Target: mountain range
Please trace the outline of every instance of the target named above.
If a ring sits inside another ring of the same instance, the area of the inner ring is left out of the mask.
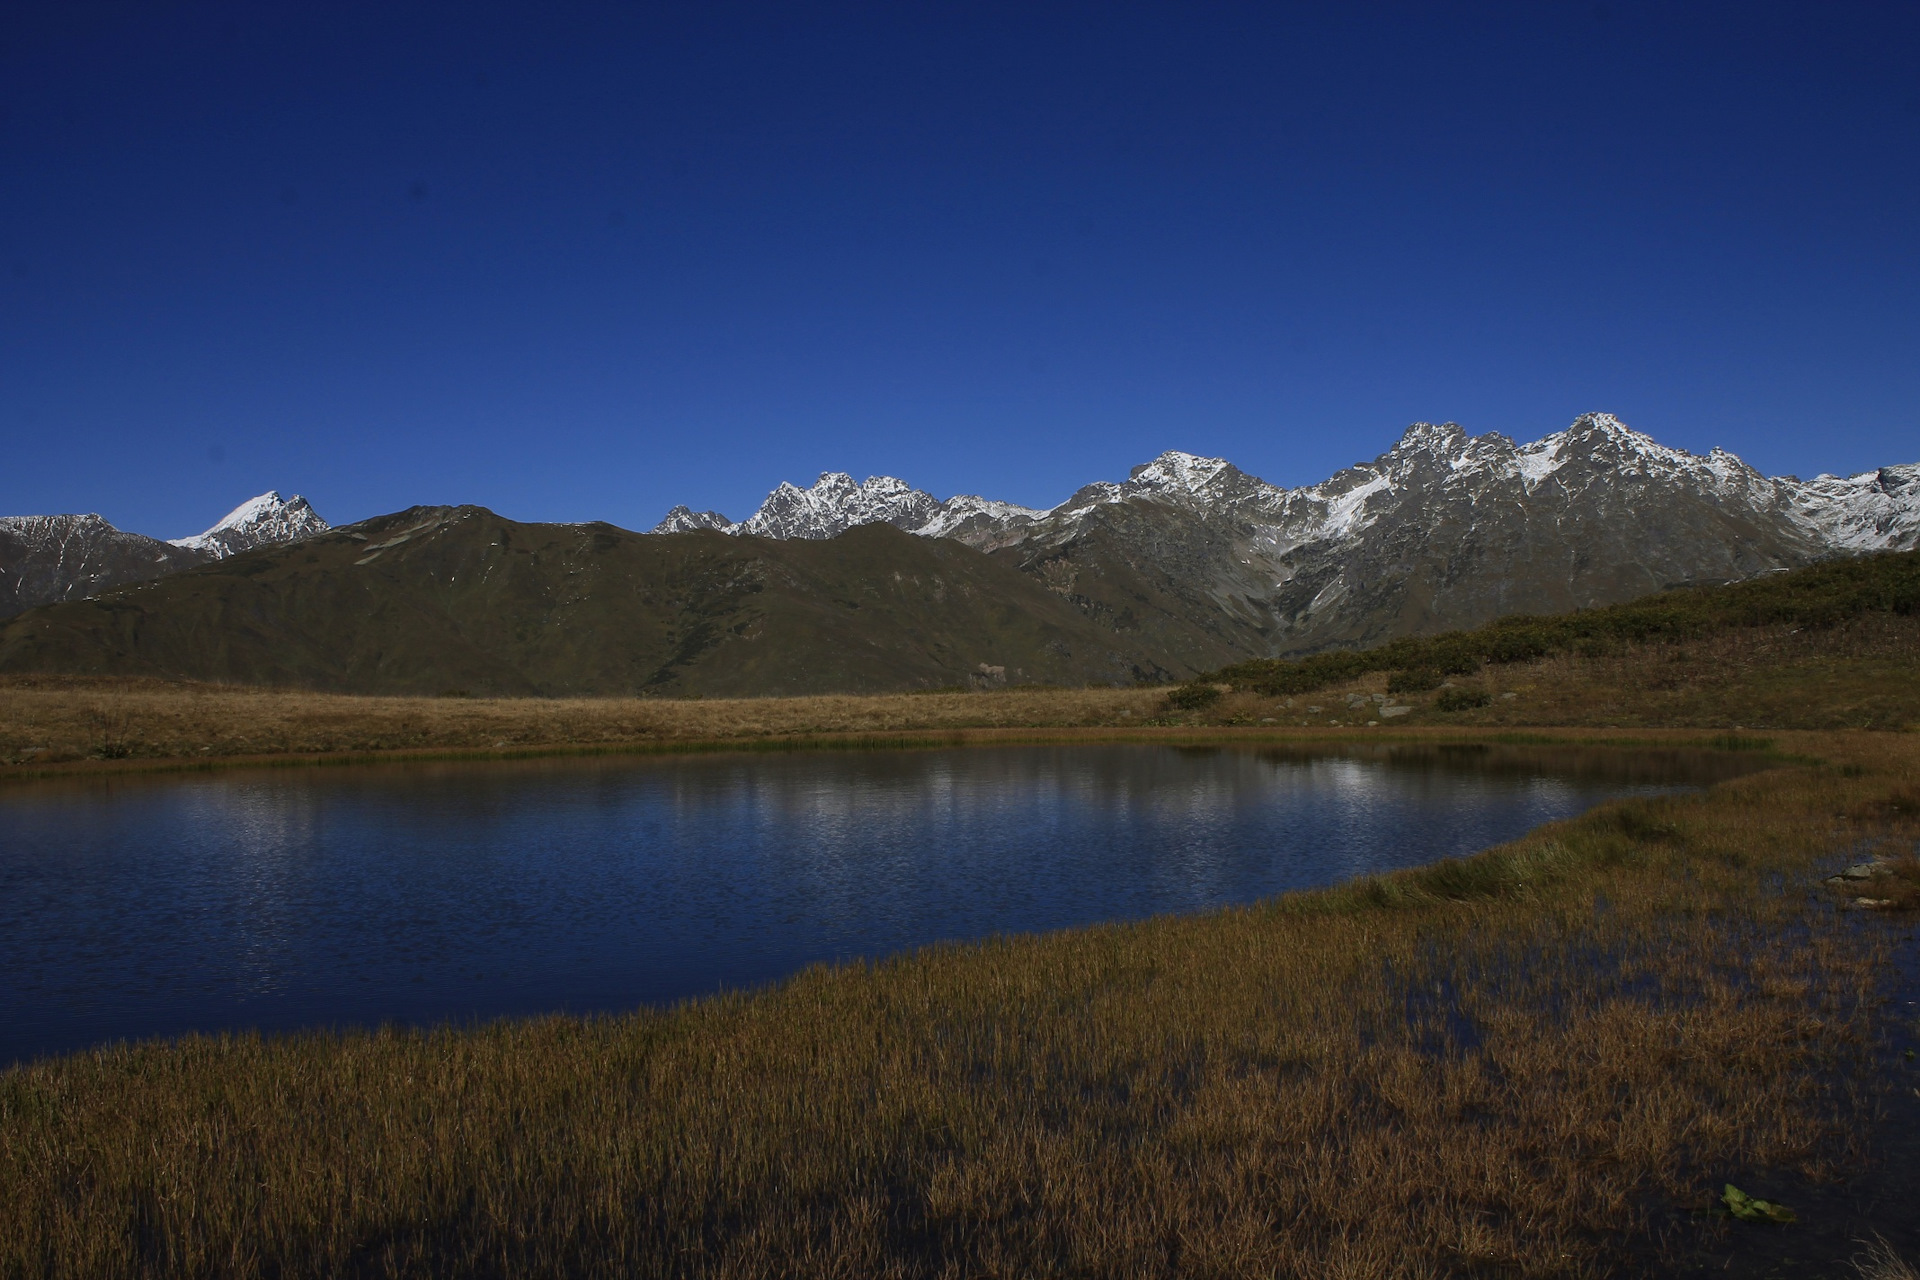
[[[1113,630],[1142,632],[1172,666],[1205,669],[1248,656],[1281,656],[1474,625],[1511,612],[1550,613],[1617,602],[1681,583],[1736,580],[1836,555],[1913,548],[1920,539],[1920,465],[1892,466],[1850,477],[1766,477],[1723,449],[1701,456],[1665,446],[1605,413],[1594,413],[1527,445],[1496,433],[1470,437],[1456,424],[1414,423],[1389,451],[1314,485],[1286,490],[1219,460],[1173,451],[1134,469],[1127,481],[1091,483],[1046,511],[965,495],[941,501],[896,479],[828,473],[808,490],[783,483],[747,521],[676,507],[652,532],[705,528],[746,536],[821,538],[876,520],[1008,558]]]
[[[1179,678],[1252,657],[1288,656],[1476,625],[1512,613],[1551,613],[1621,601],[1678,584],[1736,580],[1842,555],[1920,544],[1920,465],[1897,465],[1849,477],[1766,477],[1723,449],[1701,456],[1664,446],[1603,413],[1530,443],[1418,422],[1381,456],[1299,489],[1273,486],[1221,460],[1168,451],[1119,482],[1093,482],[1046,511],[968,495],[941,500],[898,479],[827,473],[807,489],[784,483],[745,521],[678,506],[646,535],[602,525],[519,525],[479,508],[420,508],[330,532],[303,502],[266,494],[196,539],[126,542],[124,566],[31,544],[31,520],[98,522],[85,534],[103,547],[133,538],[90,516],[0,520],[0,572],[19,562],[41,567],[32,589],[62,603],[15,620],[0,632],[0,670],[126,671],[398,692],[454,687],[503,692],[808,692],[1035,680],[1072,681]]]

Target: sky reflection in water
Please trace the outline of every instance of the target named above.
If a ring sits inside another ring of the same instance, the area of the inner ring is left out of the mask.
[[[125,1037],[203,1030],[436,1021],[549,1011],[622,1009],[775,979],[815,961],[879,955],[926,943],[1211,908],[1479,849],[1616,795],[1699,780],[1696,761],[1418,751],[1317,758],[1272,752],[1112,745],[540,762],[232,773],[187,779],[100,781],[0,792],[0,1063]]]

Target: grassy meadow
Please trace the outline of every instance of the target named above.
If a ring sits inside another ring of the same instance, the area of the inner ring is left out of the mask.
[[[1631,603],[1551,618],[1508,618],[1473,631],[1394,641],[1369,650],[1240,663],[1173,689],[1099,687],[711,699],[367,696],[161,679],[44,674],[0,676],[0,778],[101,761],[202,761],[384,753],[509,754],[568,750],[669,749],[699,744],[993,731],[1267,730],[1466,729],[1544,725],[1587,728],[1906,729],[1920,727],[1920,552],[1838,562],[1733,586],[1671,592]]]
[[[396,754],[519,754],[572,750],[671,749],[701,744],[952,734],[964,741],[1026,731],[1155,737],[1192,731],[1450,733],[1537,726],[1607,729],[1906,729],[1920,725],[1920,617],[1878,614],[1807,632],[1778,625],[1725,631],[1689,640],[1646,642],[1596,654],[1561,652],[1509,664],[1487,663],[1429,690],[1388,692],[1392,674],[1363,672],[1305,694],[1270,694],[1238,686],[1196,708],[1175,705],[1182,690],[1147,688],[1048,689],[700,700],[378,697],[136,679],[69,677],[0,677],[0,778],[140,763]],[[1381,721],[1377,703],[1358,710],[1348,700],[1377,694],[1409,712]],[[1481,696],[1451,710],[1446,696],[1457,691]]]

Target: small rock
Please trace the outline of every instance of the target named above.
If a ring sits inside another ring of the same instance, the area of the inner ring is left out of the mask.
[[[1411,712],[1413,708],[1408,705],[1387,705],[1380,709],[1380,715],[1387,718],[1403,716]]]
[[[1377,705],[1385,705],[1388,701],[1388,695],[1383,693],[1376,693],[1371,696],[1372,701]]]
[[[1888,873],[1886,866],[1877,859],[1851,865],[1835,875],[1828,877],[1829,881],[1862,881],[1871,879]]]
[[[1503,692],[1500,696],[1502,700],[1513,700],[1517,698],[1517,693],[1513,692]]]
[[[1322,707],[1315,705],[1310,705],[1305,709],[1312,714],[1318,714],[1322,712]]]
[[[1276,722],[1274,717],[1262,717],[1258,722],[1262,724],[1272,724]]]

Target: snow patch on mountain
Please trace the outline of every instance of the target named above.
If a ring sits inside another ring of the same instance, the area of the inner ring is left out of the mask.
[[[753,515],[727,532],[780,539],[820,539],[834,537],[850,528],[871,523],[890,523],[909,530],[925,524],[939,509],[938,500],[894,477],[874,476],[857,485],[847,472],[822,473],[813,486],[803,489],[786,482],[777,487]]]
[[[1912,549],[1920,544],[1920,463],[1887,467],[1845,478],[1823,474],[1810,481],[1782,480],[1791,517],[1837,548],[1853,552]]]
[[[924,524],[910,531],[929,537],[960,537],[990,535],[1023,528],[1046,517],[1047,511],[972,495],[958,495],[939,505],[940,509]]]
[[[848,473],[826,472],[808,489],[782,483],[749,519],[736,523],[719,514],[676,507],[652,531],[668,533],[707,528],[774,538],[829,538],[858,525],[883,521],[926,536],[951,537],[988,550],[1037,538],[1059,543],[1101,509],[1124,503],[1170,505],[1234,526],[1243,542],[1271,559],[1310,545],[1338,546],[1362,538],[1381,521],[1419,523],[1442,506],[1476,519],[1507,520],[1516,502],[1555,508],[1607,493],[1628,504],[1684,494],[1766,522],[1815,553],[1904,548],[1920,543],[1920,465],[1891,467],[1849,478],[1769,479],[1723,448],[1702,456],[1662,444],[1607,412],[1581,414],[1567,428],[1522,445],[1497,432],[1471,437],[1455,422],[1411,424],[1389,451],[1316,484],[1290,489],[1268,484],[1224,459],[1171,450],[1132,469],[1126,481],[1093,481],[1048,511],[964,494],[943,502],[895,477],[878,476],[857,485]]]
[[[736,523],[716,511],[698,512],[678,505],[648,532],[661,535],[709,528],[736,535],[776,538],[827,539],[863,524],[886,523],[925,536],[947,536],[1020,527],[1046,516],[1045,511],[971,495],[959,495],[944,502],[894,477],[874,476],[857,485],[847,472],[827,472],[806,489],[784,482],[772,491],[752,516]]]
[[[735,523],[720,513],[712,510],[697,512],[684,505],[675,505],[660,522],[648,532],[657,534],[676,533],[705,529],[731,532]]]
[[[284,544],[327,531],[330,527],[302,496],[284,498],[276,491],[270,491],[243,502],[202,534],[170,540],[170,545],[204,553],[215,559],[221,559],[262,546]]]

